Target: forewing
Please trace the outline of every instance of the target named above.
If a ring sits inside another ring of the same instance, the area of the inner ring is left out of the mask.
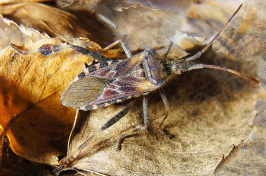
[[[100,97],[104,90],[112,81],[113,80],[95,77],[85,77],[83,78],[78,80],[72,83],[66,90],[63,94],[61,98],[62,102],[63,105],[69,107],[73,107],[77,108],[89,105],[90,103],[96,100]]]
[[[115,79],[119,79],[123,77],[125,77],[131,74],[136,70],[141,70],[141,67],[140,69],[139,65],[143,59],[143,53],[141,53],[139,54],[134,56],[128,59],[125,59],[116,63],[109,65],[103,68],[101,68],[98,66],[100,69],[95,70],[97,71],[91,72],[90,71],[89,76],[102,77],[102,78]],[[86,77],[88,74],[86,75],[85,73]]]
[[[126,76],[128,77],[121,78],[114,81],[110,84],[108,86],[100,97],[95,101],[90,104],[100,106],[105,104],[107,105],[115,103],[122,101],[131,97],[134,97],[142,95],[144,93],[152,91],[158,88],[152,84],[152,83],[144,78],[137,78],[133,76]]]

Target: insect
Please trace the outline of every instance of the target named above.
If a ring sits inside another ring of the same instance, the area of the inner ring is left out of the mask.
[[[193,63],[192,61],[200,57],[213,43],[222,32],[226,26],[238,12],[242,6],[241,4],[236,11],[224,26],[222,30],[218,32],[208,45],[203,48],[200,52],[188,58],[180,59],[168,60],[167,55],[171,49],[172,43],[169,44],[162,56],[160,56],[153,48],[145,49],[142,53],[132,56],[126,45],[122,41],[118,41],[109,46],[112,46],[118,43],[121,43],[124,50],[128,57],[129,58],[119,61],[115,61],[106,59],[105,61],[85,68],[75,79],[73,83],[69,86],[61,97],[63,106],[74,107],[86,111],[92,110],[103,107],[129,99],[133,97],[138,97],[143,95],[143,103],[144,127],[147,129],[149,125],[148,102],[147,96],[149,93],[159,89],[162,98],[168,112],[169,112],[169,104],[162,88],[171,74],[175,74],[179,75],[184,72],[196,69],[209,68],[226,71],[257,83],[258,81],[241,73],[228,68],[213,65],[199,64]],[[110,127],[124,116],[126,115],[133,103],[131,102],[121,111],[102,126],[100,130],[104,130]],[[81,47],[72,46],[72,47],[85,54],[91,52]],[[158,128],[162,128],[163,123],[168,116],[166,115]]]
[[[138,54],[133,56],[126,45],[121,41],[115,42],[106,48],[110,48],[120,42],[128,58],[123,60],[114,60],[107,58],[96,52],[78,46],[68,45],[72,48],[86,55],[90,55],[99,60],[99,63],[90,66],[86,66],[84,70],[76,77],[71,85],[66,89],[61,98],[63,106],[72,107],[85,111],[88,111],[104,107],[136,97],[143,96],[143,107],[144,129],[149,128],[148,97],[147,99],[148,94],[158,89],[159,91],[168,113],[165,116],[159,126],[161,130],[164,122],[168,116],[170,110],[168,101],[162,87],[167,81],[171,75],[175,74],[179,75],[185,72],[197,69],[210,68],[229,72],[256,83],[260,83],[255,79],[234,70],[224,67],[212,65],[194,63],[193,61],[200,57],[213,43],[220,35],[227,25],[238,12],[243,4],[241,4],[232,16],[223,27],[203,49],[194,55],[181,59],[167,59],[167,56],[172,46],[172,42],[167,46],[163,54],[159,55],[154,49],[149,48]],[[125,116],[133,105],[134,100],[132,100],[121,111],[100,127],[99,131],[106,130],[120,120],[124,116]],[[63,49],[58,46],[47,45],[42,47],[40,50],[44,55],[48,55]],[[75,158],[68,156],[57,170],[59,170],[71,163]],[[88,141],[92,139],[92,136]]]
[[[229,72],[256,83],[260,82],[235,70],[219,66],[193,63],[193,61],[200,57],[213,43],[220,35],[226,26],[239,11],[243,4],[242,3],[223,27],[203,49],[194,55],[183,59],[178,59],[170,60],[166,58],[172,46],[172,41],[161,56],[154,49],[150,48],[146,49],[142,52],[136,55],[132,56],[126,44],[120,40],[108,46],[106,49],[110,48],[120,43],[122,46],[128,58],[121,60],[115,60],[107,58],[99,53],[79,46],[69,45],[44,45],[38,50],[44,55],[49,55],[55,52],[57,52],[67,47],[70,47],[85,55],[91,55],[100,62],[90,66],[85,65],[85,69],[76,77],[71,85],[66,89],[61,98],[63,106],[72,107],[85,111],[88,111],[104,107],[136,97],[143,96],[143,103],[144,127],[146,130],[149,126],[148,100],[147,95],[158,89],[168,113],[167,113],[158,127],[162,129],[163,124],[167,117],[169,112],[169,104],[162,87],[167,81],[170,75],[175,74],[179,75],[184,72],[197,69],[208,68],[220,70]],[[133,104],[132,100],[125,108],[113,117],[100,128],[100,131],[108,128],[125,116]],[[12,45],[16,51],[23,54],[27,54],[27,52],[22,52],[14,45]]]

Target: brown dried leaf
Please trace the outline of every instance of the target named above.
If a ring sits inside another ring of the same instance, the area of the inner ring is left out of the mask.
[[[243,142],[238,145],[234,148],[232,150],[226,158],[220,163],[219,167],[216,168],[215,173],[215,174],[220,175],[265,175],[266,170],[265,167],[265,159],[266,159],[265,155],[263,155],[265,148],[266,138],[265,140],[266,130],[261,128],[257,130],[255,127],[253,136],[250,137],[253,138],[249,141]]]
[[[126,2],[129,4],[137,4],[148,7],[154,9],[166,10],[171,11],[187,12],[187,11],[191,6],[191,5],[193,2],[193,0],[181,1],[183,0],[167,0],[163,1],[157,0],[127,0]]]
[[[155,1],[150,1],[152,8],[145,6],[146,1],[126,2],[115,1],[114,3],[110,3],[107,1],[102,1],[98,4],[94,1],[86,2],[88,1],[71,1],[71,5],[67,6],[72,10],[84,10],[84,8],[89,7],[93,4],[100,7],[95,9],[96,12],[102,14],[111,20],[111,22],[117,26],[117,29],[113,29],[117,40],[122,38],[128,44],[130,49],[133,50],[140,48],[154,47],[168,44],[171,40],[175,41],[177,45],[184,49],[190,49],[197,45],[202,45],[194,41],[193,36],[210,37],[214,34],[214,30],[202,20],[207,16],[206,20],[214,26],[221,27],[234,11],[240,3],[239,1],[230,2],[231,7],[226,10],[220,8],[220,3],[203,2],[195,5],[190,1],[173,1],[163,2],[164,5],[171,6],[171,11],[154,10],[153,7],[157,8],[157,3],[159,3],[158,8],[163,9],[165,8],[161,7],[162,3]],[[123,6],[133,3],[135,8],[128,8],[127,10],[120,12],[116,11],[111,7],[120,5]],[[200,20],[187,19],[188,13],[193,18],[201,16]],[[182,4],[186,8],[181,9],[182,6],[176,6],[176,4]],[[89,3],[89,6],[83,5]],[[187,39],[188,37],[193,38],[188,40]],[[104,7],[99,5],[104,4]],[[205,14],[207,10],[209,13]],[[108,14],[103,14],[108,12]],[[187,36],[187,34],[191,35]]]
[[[42,34],[39,32],[33,29],[26,28],[23,26],[19,26],[15,23],[14,22],[4,18],[3,18],[1,14],[0,19],[0,31],[1,29],[0,36],[1,40],[0,41],[0,48],[1,50],[8,46],[11,43],[16,43],[17,45],[21,45],[24,43],[30,42],[34,42],[38,41],[42,39],[49,39],[50,37],[44,33]]]
[[[93,58],[85,56],[71,49],[67,49],[49,56],[44,56],[37,51],[43,44],[62,44],[62,40],[49,38],[47,34],[42,34],[37,31],[20,26],[13,22],[1,19],[1,24],[3,32],[2,34],[1,46],[6,48],[1,50],[0,59],[1,66],[0,73],[1,78],[0,91],[1,109],[0,113],[1,140],[7,133],[12,150],[17,154],[32,161],[54,165],[58,163],[58,156],[65,155],[67,145],[67,141],[73,122],[75,113],[73,109],[64,108],[61,104],[61,93],[70,83],[73,79],[83,68],[83,63],[92,63]],[[75,43],[81,43],[87,45],[91,49],[101,52],[101,47],[95,43],[86,39],[80,40],[72,38]],[[14,50],[11,46],[5,47],[11,43],[23,43],[22,50],[30,50],[32,52],[26,55],[21,55]],[[120,50],[117,49],[113,50],[108,50],[102,53],[111,58],[120,56]],[[4,36],[12,36],[9,39]]]
[[[150,97],[149,104],[149,111],[153,130],[150,133],[142,132],[137,136],[126,139],[123,144],[121,152],[116,150],[118,140],[121,134],[130,134],[141,121],[141,100],[139,100],[129,114],[108,130],[103,132],[97,133],[93,140],[88,143],[83,143],[91,136],[108,120],[122,109],[122,105],[117,105],[93,111],[80,118],[69,141],[68,159],[74,162],[64,163],[67,169],[76,169],[85,174],[94,173],[99,174],[122,175],[146,175],[150,174],[161,175],[205,175],[212,174],[214,171],[224,172],[224,168],[219,171],[217,168],[222,158],[223,154],[228,155],[230,152],[233,144],[237,145],[243,140],[251,139],[255,146],[258,140],[265,139],[265,129],[261,129],[262,133],[252,126],[255,115],[254,108],[257,101],[257,89],[250,84],[236,77],[217,71],[196,71],[180,76],[169,82],[165,88],[171,107],[171,112],[166,124],[166,129],[176,137],[171,140],[167,139],[165,136],[161,135],[157,129],[165,111],[161,108],[164,106],[158,95]],[[228,67],[233,68],[249,75],[255,74],[256,70],[254,64],[258,60],[248,59],[242,56],[249,56],[248,49],[249,45],[246,45],[247,50],[237,50],[244,54],[239,56],[237,60],[230,60],[231,56],[228,55],[229,60],[225,59],[221,59],[217,53],[209,53],[205,55],[209,62],[217,64],[222,63]],[[229,41],[220,37],[216,42],[215,50],[217,51],[217,45],[226,42],[226,46],[220,45],[218,49],[222,50],[230,44],[230,49],[234,54],[234,49],[241,45],[241,35],[245,38],[245,34],[239,33],[241,26],[245,26],[250,23],[250,20],[241,20],[242,16],[245,12],[252,4],[245,3],[243,8],[239,14],[229,25],[225,33],[231,38],[229,33],[240,36]],[[250,153],[256,156],[264,155],[258,159],[258,173],[265,173],[263,163],[265,156],[262,151],[265,149],[263,141],[258,147],[254,147],[255,151]],[[221,17],[223,13],[231,15],[234,11],[226,6],[217,11],[218,17]],[[144,36],[141,44],[156,38],[143,29]],[[226,168],[226,174],[237,173],[246,173],[244,168],[242,172],[242,165],[240,162],[237,171],[233,172]],[[257,58],[263,57],[263,48],[260,47]],[[140,25],[148,23],[139,21],[138,23],[133,23],[129,22],[129,24],[138,24]],[[254,163],[254,160],[247,160],[246,163]],[[251,137],[255,134],[258,134],[258,139]],[[156,30],[158,26],[155,25],[150,28]],[[223,18],[219,18],[218,22],[223,22]],[[239,160],[235,155],[232,159]],[[138,7],[135,12],[130,14],[137,14]],[[132,32],[131,37],[136,35]],[[258,18],[256,20],[260,21],[262,19]],[[139,37],[136,41],[141,41]],[[236,47],[232,42],[236,42]],[[158,14],[162,12],[154,12]],[[131,30],[130,25],[127,26]]]
[[[240,18],[235,19],[235,21],[239,21],[239,27],[235,28],[230,26],[226,33],[237,45],[235,45],[223,39],[215,43],[213,47],[219,54],[225,55],[232,60],[244,60],[251,63],[255,61],[257,64],[257,70],[251,69],[249,64],[246,69],[251,72],[256,72],[261,82],[261,87],[258,95],[255,110],[256,108],[256,114],[253,120],[253,127],[254,127],[250,136],[251,145],[246,148],[241,149],[226,162],[218,168],[216,173],[219,175],[241,175],[245,174],[260,175],[265,175],[265,161],[266,157],[265,152],[266,141],[265,132],[266,110],[266,65],[265,54],[266,56],[265,47],[265,27],[264,23],[265,19],[265,2],[258,0],[256,1],[248,1],[244,4],[243,9],[239,14]]]
[[[117,142],[121,133],[131,133],[135,126],[141,123],[141,101],[137,103],[128,115],[107,131],[99,133],[82,151],[78,149],[98,128],[119,111],[123,105],[117,105],[90,112],[90,117],[83,120],[87,123],[76,126],[82,129],[74,132],[70,139],[69,155],[78,153],[79,157],[68,167],[91,171],[120,175],[133,174],[137,175],[158,174],[166,175],[203,174],[213,173],[220,161],[223,154],[227,155],[231,150],[233,144],[239,144],[241,140],[249,139],[254,132],[251,125],[255,116],[254,107],[257,101],[256,90],[248,83],[228,74],[217,71],[196,71],[180,76],[169,82],[165,89],[171,105],[171,113],[165,125],[167,130],[177,136],[171,140],[166,138],[156,130],[165,111],[161,108],[164,106],[159,97],[155,93],[149,100],[150,105],[149,109],[153,131],[149,133],[143,132],[136,137],[126,139],[120,152],[116,151]],[[205,37],[213,35],[213,28],[196,20],[192,20],[175,12],[165,12],[137,6],[121,13],[115,13],[118,26],[117,33],[120,40],[125,34],[131,50],[167,44],[175,34],[194,34]],[[244,7],[227,28],[226,33],[233,42],[219,38],[215,44],[215,51],[222,53],[226,51],[232,60],[221,59],[217,54],[210,53],[206,55],[208,62],[226,66],[251,75],[255,72],[254,62],[266,63],[263,59],[263,42],[259,36],[260,31],[264,37],[261,23],[265,17],[261,11],[264,7],[262,1],[259,8],[250,2],[245,2]],[[221,7],[215,3],[207,2],[201,8],[215,7],[214,12],[206,15],[211,24],[220,27],[231,15],[238,5],[230,7],[223,3]],[[249,56],[252,50],[251,42],[242,43],[247,32],[249,41],[255,40],[262,45],[257,45],[256,55]],[[74,76],[62,75],[69,84]],[[42,109],[50,108],[45,97]],[[260,75],[264,79],[264,68],[260,63],[261,69]],[[255,13],[249,18],[242,18],[249,12]],[[182,44],[181,48],[191,48],[190,44]],[[54,111],[46,110],[46,114],[58,114]],[[196,45],[200,45],[205,42],[200,39]],[[173,51],[171,55],[179,55],[179,52]],[[231,57],[230,53],[237,53],[236,57]],[[260,149],[254,154],[262,155]],[[60,104],[58,93],[56,103]],[[101,39],[109,36],[102,34]],[[83,69],[76,68],[77,73]],[[248,8],[254,8],[254,11],[249,11]],[[191,28],[190,22],[196,27]],[[54,56],[48,56],[51,60]],[[239,1],[234,1],[237,5]],[[212,14],[217,12],[217,16]],[[257,35],[252,35],[253,31]]]
[[[9,4],[14,3],[29,2],[42,2],[53,1],[51,0],[2,0],[0,3],[1,4]]]
[[[198,45],[202,45],[202,43],[192,42],[190,38],[188,43],[187,37],[193,38],[194,37],[205,37],[209,38],[216,34],[222,26],[231,16],[240,4],[238,0],[230,2],[228,6],[224,7],[222,3],[210,1],[206,1],[198,4],[192,4],[188,15],[190,18],[185,14],[181,12],[153,10],[149,8],[140,6],[136,6],[136,8],[130,8],[123,13],[117,12],[113,12],[116,17],[114,21],[118,27],[118,33],[125,36],[125,40],[131,49],[154,47],[164,44],[165,46],[170,41],[172,41],[183,49],[190,49]],[[230,5],[230,8],[227,7]]]
[[[242,83],[240,87],[226,75],[218,76],[219,73],[213,74],[201,72],[197,74],[197,79],[191,74],[177,78],[167,86],[166,90],[171,106],[171,112],[166,124],[167,130],[174,134],[176,138],[169,139],[162,135],[157,129],[165,111],[160,108],[164,106],[160,99],[157,95],[149,99],[150,105],[149,110],[153,131],[148,133],[142,132],[137,136],[126,139],[122,146],[122,150],[117,152],[116,148],[120,134],[130,134],[141,121],[141,104],[140,99],[136,104],[129,114],[107,131],[97,134],[92,142],[83,146],[82,151],[78,147],[100,128],[105,122],[121,110],[122,105],[118,105],[100,110],[90,112],[89,117],[86,117],[81,126],[75,126],[78,131],[70,140],[71,146],[69,151],[69,155],[79,156],[68,167],[96,173],[104,173],[112,175],[139,175],[154,174],[173,175],[177,174],[181,175],[186,174],[192,175],[199,174],[211,174],[219,163],[223,154],[230,151],[230,147],[250,135],[251,130],[252,116],[254,116],[253,108],[255,101],[252,89],[245,88],[251,86]],[[180,83],[178,89],[175,90],[176,82]],[[211,96],[205,92],[212,92]],[[186,80],[190,80],[189,85]],[[231,88],[235,90],[231,93]],[[233,93],[234,97],[230,97]]]
[[[101,0],[92,0],[88,1],[84,0],[70,0],[72,1],[66,0],[57,0],[56,2],[59,7],[64,9],[77,10],[82,10],[93,11],[97,5],[101,2],[103,1]]]
[[[1,73],[0,95],[1,103],[1,117],[0,121],[1,129],[1,136],[6,133],[9,138],[12,150],[19,155],[33,161],[50,164],[57,164],[58,160],[57,156],[64,155],[66,148],[66,142],[73,122],[74,114],[73,110],[65,108],[61,105],[60,94],[77,74],[83,69],[83,62],[91,62],[91,58],[85,57],[70,49],[46,57],[37,52],[26,55],[21,55],[17,53],[9,46],[1,51]],[[37,51],[39,47],[45,44],[58,44],[63,43],[57,39],[51,39],[46,35],[41,34],[36,31],[27,29],[22,26],[20,28],[14,23],[10,22],[6,23],[2,20],[3,33],[1,33],[2,36],[15,34],[17,38],[11,38],[8,40],[2,37],[1,44],[3,47],[12,42],[24,43],[24,49],[32,51]],[[91,47],[99,47],[91,42]]]
[[[107,34],[106,28],[98,22],[93,14],[89,13],[79,13],[78,16],[65,11],[63,11],[53,7],[38,3],[24,2],[26,3],[10,4],[5,4],[0,6],[0,13],[5,17],[14,21],[19,24],[22,24],[28,27],[33,27],[38,30],[46,33],[50,36],[56,37],[60,37],[69,42],[73,42],[70,40],[74,37],[84,37],[101,44],[105,43],[105,45],[111,43],[112,36]],[[102,38],[103,34],[105,36]]]
[[[36,53],[25,55],[16,55],[12,47],[8,47],[1,51],[1,101],[1,126],[9,138],[12,150],[19,155],[33,161],[51,164],[56,164],[58,159],[57,156],[64,154],[67,136],[70,131],[73,120],[74,112],[70,109],[62,107],[60,98],[62,92],[69,83],[69,76],[75,77],[82,68],[82,63],[89,58],[83,59],[72,50],[63,51],[50,57],[43,57],[40,53]],[[46,40],[31,44],[37,49],[46,42],[51,43],[57,43],[56,39]]]
[[[2,156],[3,158],[3,148],[4,140],[5,136],[3,135],[1,135],[0,142],[0,165],[2,166],[3,161]],[[3,130],[1,127],[0,129],[0,134],[4,133],[3,132]]]
[[[187,12],[191,5],[193,1],[191,0],[184,1],[180,0],[163,0],[165,1],[151,0],[147,1],[147,0],[99,0],[89,0],[91,1],[83,0],[70,0],[72,1],[66,0],[57,0],[56,2],[59,7],[64,9],[79,10],[84,10],[91,11],[95,10],[96,12],[101,11],[99,8],[109,7],[109,10],[114,9],[118,11],[123,11],[123,9],[127,9],[139,5],[143,6],[148,7],[151,9],[155,9],[166,10],[174,11]]]

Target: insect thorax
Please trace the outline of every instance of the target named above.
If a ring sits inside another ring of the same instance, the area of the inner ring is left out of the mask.
[[[169,75],[165,64],[158,54],[154,49],[146,49],[145,51],[144,49],[144,54],[142,63],[144,70],[146,79],[150,81],[154,86],[159,87],[165,82],[165,80],[168,76]]]

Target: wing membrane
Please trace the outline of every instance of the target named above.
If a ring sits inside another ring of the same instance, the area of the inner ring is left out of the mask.
[[[111,82],[113,80],[108,79],[93,77],[85,77],[83,78],[78,80],[72,83],[63,94],[61,98],[63,106],[72,107],[78,108],[79,107],[86,106],[99,98],[105,89]]]

